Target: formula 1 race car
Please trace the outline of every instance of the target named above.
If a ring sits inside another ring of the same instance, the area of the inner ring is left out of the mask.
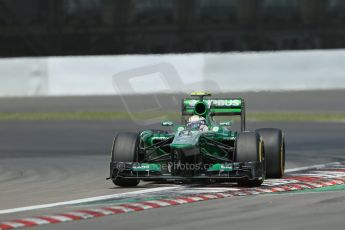
[[[115,138],[112,146],[110,168],[110,178],[114,184],[123,187],[129,187],[138,185],[140,181],[168,181],[189,183],[193,182],[208,183],[236,182],[241,186],[260,186],[266,178],[280,178],[284,175],[285,159],[285,145],[283,133],[280,129],[268,128],[259,129],[253,132],[245,130],[245,101],[241,98],[215,99],[205,99],[211,93],[196,92],[191,94],[192,98],[186,98],[182,100],[182,124],[177,125],[169,121],[162,122],[162,126],[170,126],[172,131],[156,130],[145,130],[138,133],[119,133]],[[215,121],[216,116],[240,116],[240,131],[230,129],[231,121],[219,122]]]

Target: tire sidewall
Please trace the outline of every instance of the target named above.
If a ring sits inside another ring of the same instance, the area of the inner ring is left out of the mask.
[[[280,178],[284,175],[285,163],[285,142],[283,133],[281,130],[272,128],[264,128],[256,130],[256,131],[260,136],[263,140],[264,145],[266,170],[266,178]]]

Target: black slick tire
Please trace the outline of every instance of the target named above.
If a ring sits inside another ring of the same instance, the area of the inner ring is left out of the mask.
[[[266,170],[266,174],[267,178],[281,178],[284,176],[285,164],[285,142],[283,134],[281,130],[273,128],[262,128],[255,131],[262,137],[264,143],[265,155]]]
[[[138,149],[139,141],[138,134],[136,133],[119,133],[115,138],[113,144],[111,155],[111,161],[114,162],[136,162],[138,157]],[[119,177],[114,176],[117,172],[115,168],[113,172],[113,179],[112,180],[115,185],[122,187],[133,187],[138,185],[140,181],[141,180],[135,179],[126,179]]]
[[[239,162],[263,162],[264,160],[263,144],[262,141],[257,133],[253,132],[243,132],[238,135],[236,143],[236,161]],[[238,185],[241,186],[250,187],[259,186],[263,183],[265,176],[263,174],[261,179],[242,179],[238,181]]]

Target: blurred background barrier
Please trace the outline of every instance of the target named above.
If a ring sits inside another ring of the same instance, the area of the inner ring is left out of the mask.
[[[0,61],[0,96],[26,96],[45,95],[49,95],[48,84],[49,79],[48,64],[48,58],[2,58]]]
[[[194,52],[219,52],[244,51],[326,49],[345,48],[345,1],[341,0],[187,0],[63,0],[0,0],[0,57],[41,56],[87,55],[140,54],[185,53]]]
[[[6,58],[0,59],[0,96],[59,96],[82,95],[110,95],[120,93],[112,87],[112,77],[122,72],[137,69],[136,76],[128,77],[134,92],[120,92],[130,94],[160,92],[168,93],[185,92],[198,89],[227,92],[264,91],[297,90],[340,89],[345,89],[345,49],[337,50],[287,51],[274,52],[211,53],[148,55],[86,56],[32,58]],[[178,76],[162,76],[161,72],[140,75],[140,68],[163,63],[176,69]],[[167,85],[166,79],[179,77],[184,85],[178,86]]]

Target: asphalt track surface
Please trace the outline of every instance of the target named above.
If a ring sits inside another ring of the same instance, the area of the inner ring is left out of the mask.
[[[149,110],[158,111],[180,111],[180,100],[190,95],[182,93],[179,94],[162,94],[134,96],[123,96],[122,98],[118,96],[90,96],[52,97],[0,98],[0,112],[34,112],[41,111],[45,112],[96,111],[126,111],[124,101],[132,112]],[[214,97],[226,98],[227,97],[241,97],[245,99],[247,104],[247,111],[291,111],[314,112],[345,112],[345,90],[324,90],[314,91],[310,91],[298,91],[268,92],[264,91],[258,92],[231,93],[215,94]]]
[[[95,196],[127,192],[159,187],[164,185],[142,183],[139,188],[124,189],[115,187],[111,182],[104,180],[108,175],[108,164],[110,147],[113,137],[117,132],[142,129],[147,127],[138,127],[136,123],[119,121],[44,121],[12,122],[0,122],[0,209],[4,209],[76,199]],[[345,197],[345,191],[338,192],[267,195],[229,198],[171,207],[148,210],[141,212],[124,214],[94,219],[39,227],[45,229],[138,229],[250,229],[344,229]],[[260,122],[248,124],[248,129],[252,130],[261,127],[278,127],[284,130],[287,143],[287,168],[291,168],[316,164],[338,161],[345,161],[345,123],[291,122]],[[56,213],[66,210],[75,210],[79,206],[68,206],[32,211],[0,215],[0,221],[46,213]]]

